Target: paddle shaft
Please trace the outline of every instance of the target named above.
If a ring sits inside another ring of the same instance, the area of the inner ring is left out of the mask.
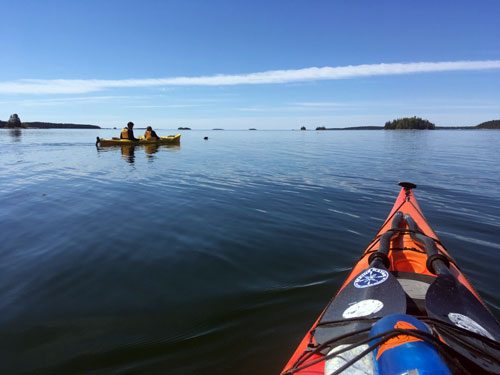
[[[443,255],[439,254],[434,240],[431,238],[421,233],[419,227],[410,215],[406,214],[404,218],[411,232],[411,237],[417,242],[424,244],[425,249],[429,260],[428,265],[429,271],[430,271],[439,275],[452,275],[448,267],[447,260]]]
[[[398,230],[400,227],[401,222],[403,218],[403,212],[397,212],[394,217],[391,223],[391,229],[387,231],[380,237],[379,248],[377,252],[373,253],[369,259],[369,263],[371,267],[384,268],[386,269],[389,268],[390,262],[388,258],[388,253],[390,248],[390,244],[393,239],[397,237],[400,233]]]

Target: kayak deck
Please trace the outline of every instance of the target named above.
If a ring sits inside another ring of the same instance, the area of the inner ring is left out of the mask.
[[[450,355],[459,358],[460,365],[474,373],[500,373],[500,326],[425,219],[412,190],[416,186],[410,183],[401,183],[402,188],[388,217],[342,285],[338,293],[330,302],[301,342],[283,370],[282,374],[318,374],[343,373],[328,369],[327,363],[343,345],[352,345],[355,349],[362,341],[368,342],[369,332],[377,321],[390,314],[406,314],[417,318],[432,328],[438,344],[444,342],[441,355]],[[459,344],[466,340],[465,348],[469,345],[469,349],[462,349]],[[470,303],[471,307],[453,306]],[[470,346],[474,346],[473,354],[469,354]],[[479,350],[479,355],[474,350]]]
[[[98,144],[103,147],[110,146],[135,145],[150,145],[173,144],[180,144],[180,140],[181,134],[178,134],[170,136],[164,137],[160,137],[160,139],[146,139],[140,135],[137,141],[125,139],[116,138],[108,139],[100,139],[98,136],[97,139],[96,145]]]

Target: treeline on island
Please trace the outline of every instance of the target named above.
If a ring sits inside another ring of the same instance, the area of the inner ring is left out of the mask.
[[[94,125],[81,124],[63,123],[36,122],[22,122],[17,114],[12,114],[8,121],[0,121],[0,128],[36,129],[100,129],[100,126]]]
[[[327,128],[323,126],[316,127],[316,130],[404,130],[408,129],[415,130],[466,130],[489,129],[500,129],[500,120],[493,120],[485,122],[475,126],[447,126],[439,127],[427,120],[416,117],[408,117],[386,122],[384,126],[363,126],[339,128]],[[305,125],[300,130],[306,130]]]
[[[480,129],[500,129],[500,120],[492,120],[490,121],[484,122],[476,126],[475,128]]]
[[[385,130],[400,129],[411,129],[432,130],[436,128],[435,124],[423,119],[415,117],[410,118],[404,118],[398,119],[391,121],[386,122],[384,128]]]
[[[415,117],[410,118],[406,118],[394,120],[390,122],[386,122],[384,129],[415,129],[432,130],[436,129],[441,130],[451,130],[456,129],[460,130],[475,129],[500,129],[500,120],[493,120],[485,122],[475,126],[469,126],[439,127],[432,123],[427,120]]]

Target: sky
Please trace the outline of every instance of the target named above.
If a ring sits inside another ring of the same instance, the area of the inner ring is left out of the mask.
[[[439,126],[471,126],[500,117],[500,1],[355,0],[337,1],[304,0],[270,1],[250,0],[114,1],[0,0],[0,51],[0,120],[5,121],[16,112],[23,122],[36,121],[93,124],[105,127],[123,127],[129,120],[141,127],[149,125],[159,129],[174,129],[183,125],[195,129],[289,129],[325,127],[380,126],[396,118],[415,116],[425,118]]]

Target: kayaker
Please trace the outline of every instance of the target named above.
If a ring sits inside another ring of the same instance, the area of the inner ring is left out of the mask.
[[[144,135],[145,139],[156,139],[158,140],[160,138],[152,128],[151,126],[148,126]]]
[[[138,139],[134,137],[133,129],[134,125],[134,123],[132,122],[128,122],[127,126],[122,129],[121,131],[120,138],[122,139],[126,139],[130,140],[137,141]]]

